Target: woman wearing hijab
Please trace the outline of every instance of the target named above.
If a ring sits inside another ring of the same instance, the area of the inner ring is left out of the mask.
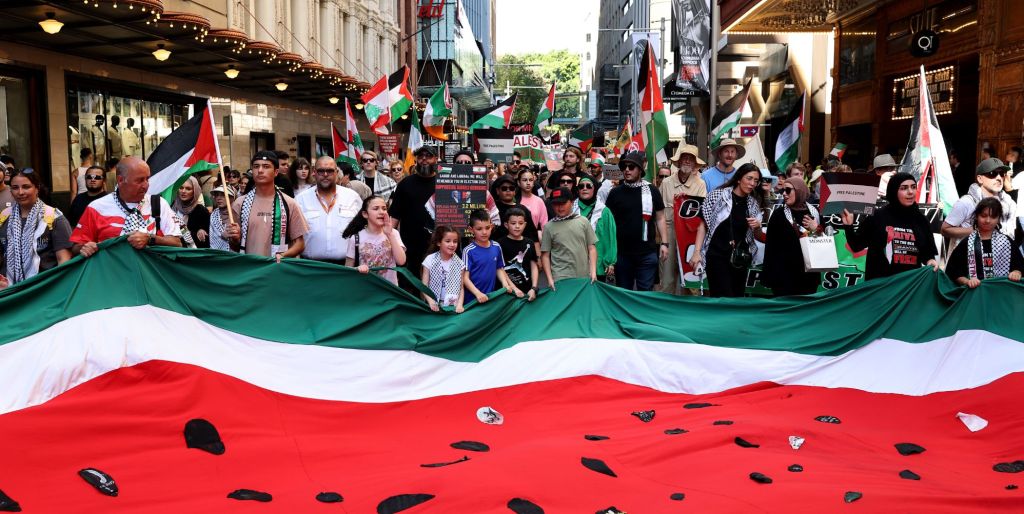
[[[820,217],[816,208],[807,202],[810,192],[803,179],[793,178],[784,181],[782,191],[785,204],[774,211],[769,221],[763,266],[762,282],[772,289],[775,296],[803,295],[815,293],[820,285],[821,275],[817,272],[805,272],[803,256],[800,245],[800,238],[820,232]]]
[[[617,234],[614,216],[609,213],[605,215],[605,205],[597,196],[597,190],[599,186],[594,178],[586,172],[581,172],[577,185],[578,194],[576,210],[584,217],[590,221],[597,237],[596,249],[597,253],[597,264],[596,269],[599,280],[603,280],[609,270],[614,266],[618,259],[617,244]]]
[[[14,203],[0,212],[0,289],[22,281],[65,262],[71,258],[70,226],[63,214],[55,208],[44,204],[39,198],[41,184],[37,173],[18,171],[11,176],[10,187]]]
[[[887,185],[887,205],[875,211],[873,215],[862,218],[858,227],[853,228],[854,216],[847,210],[843,210],[842,219],[849,246],[854,251],[867,250],[865,280],[891,276],[901,272],[917,269],[924,265],[930,266],[937,272],[938,266],[936,259],[937,252],[929,222],[920,211],[916,202],[917,182],[911,174],[901,172],[892,176]]]
[[[172,209],[181,221],[183,228],[187,228],[193,242],[200,248],[209,248],[210,215],[205,206],[199,204],[199,197],[196,193],[199,189],[198,181],[194,176],[190,176],[179,188],[178,193],[172,205]]]
[[[705,269],[710,295],[714,297],[742,297],[745,293],[748,270],[757,252],[755,238],[764,237],[761,229],[762,209],[761,171],[755,164],[747,163],[740,167],[725,184],[710,192],[704,200],[701,210],[702,222],[698,227],[695,240],[695,247],[689,264],[695,269]]]

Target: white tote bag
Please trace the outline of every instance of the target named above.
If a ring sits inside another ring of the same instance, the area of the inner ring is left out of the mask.
[[[800,238],[800,245],[804,263],[805,271],[810,272],[830,271],[838,268],[838,257],[833,236],[822,236],[820,237],[804,237]]]

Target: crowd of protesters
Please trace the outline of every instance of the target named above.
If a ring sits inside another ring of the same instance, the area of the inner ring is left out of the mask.
[[[74,197],[68,217],[39,199],[44,189],[37,174],[0,158],[5,176],[0,185],[0,287],[19,282],[77,256],[94,256],[103,240],[124,235],[136,250],[153,245],[210,248],[273,258],[302,258],[349,266],[420,294],[431,309],[450,308],[460,313],[469,301],[484,302],[498,290],[532,301],[542,287],[556,288],[560,279],[577,278],[608,282],[627,289],[683,295],[699,294],[683,283],[681,262],[693,269],[713,297],[738,297],[746,293],[750,265],[761,263],[761,282],[779,297],[817,292],[821,273],[805,271],[800,239],[829,231],[817,207],[821,176],[828,172],[854,172],[833,157],[816,169],[794,162],[777,178],[750,162],[737,166],[745,147],[725,138],[710,153],[713,162],[705,163],[694,146],[681,142],[669,162],[657,164],[653,183],[644,179],[648,168],[644,153],[630,152],[618,157],[619,178],[604,177],[605,155],[595,151],[588,156],[573,146],[564,151],[558,171],[523,159],[517,152],[510,163],[480,162],[473,152],[463,148],[451,161],[485,166],[489,182],[485,207],[471,213],[466,230],[435,223],[434,202],[439,157],[429,145],[415,151],[415,164],[407,169],[370,151],[362,152],[357,166],[328,157],[291,159],[285,152],[262,151],[253,156],[246,172],[230,168],[194,175],[181,182],[172,201],[148,193],[149,166],[133,156],[99,167],[88,149],[82,149],[82,166],[71,173]],[[950,154],[956,184],[963,194],[940,227],[948,245],[939,251],[930,224],[916,203],[918,182],[887,154],[876,156],[868,173],[879,175],[879,207],[870,215],[857,217],[844,210],[839,226],[853,251],[867,250],[865,278],[870,280],[926,266],[938,270],[945,259],[945,272],[959,285],[974,288],[985,278],[1005,277],[1018,282],[1024,269],[1024,209],[1018,209],[1011,175],[1024,150],[1013,148],[1010,166],[991,156],[977,164],[972,183],[964,179],[966,164]],[[683,195],[700,201],[695,241],[682,256],[674,232],[676,200]],[[412,273],[399,277],[394,268],[403,267]],[[419,278],[422,284],[407,283],[407,277]]]

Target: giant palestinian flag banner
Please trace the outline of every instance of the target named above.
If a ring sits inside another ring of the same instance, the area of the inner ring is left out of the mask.
[[[1024,413],[1019,397],[1024,385],[1024,322],[1018,314],[1024,285],[991,279],[974,290],[954,287],[945,275],[925,269],[806,299],[708,299],[633,292],[580,279],[566,280],[531,303],[500,293],[461,314],[429,311],[424,302],[378,277],[330,264],[289,258],[277,265],[267,258],[208,250],[149,248],[138,251],[115,239],[88,260],[79,258],[0,292],[0,375],[5,379],[0,395],[0,510],[33,513],[351,512],[355,513],[724,512],[1015,512],[1024,501]]]
[[[220,163],[219,145],[214,124],[211,105],[208,101],[202,111],[183,123],[166,137],[154,150],[146,161],[152,171],[149,181],[149,194],[159,194],[170,203],[181,185],[193,174],[205,172],[218,167]]]

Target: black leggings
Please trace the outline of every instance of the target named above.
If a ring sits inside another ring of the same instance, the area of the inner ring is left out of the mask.
[[[729,256],[720,256],[706,255],[706,270],[710,295],[714,297],[743,297],[745,293],[748,270],[734,268],[729,262]]]

